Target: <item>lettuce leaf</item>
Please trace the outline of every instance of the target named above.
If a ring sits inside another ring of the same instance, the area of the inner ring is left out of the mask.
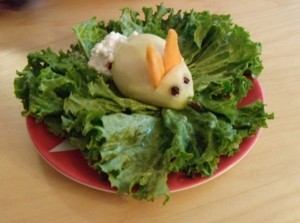
[[[196,174],[209,177],[216,171],[221,156],[232,156],[237,152],[243,139],[252,135],[260,128],[267,127],[267,119],[273,119],[273,114],[265,113],[265,106],[260,100],[243,107],[237,106],[248,93],[252,86],[251,78],[258,78],[263,68],[260,58],[261,45],[251,40],[248,32],[240,26],[233,24],[229,15],[216,15],[208,12],[184,11],[176,11],[161,4],[155,10],[151,8],[142,8],[142,15],[128,8],[123,9],[119,20],[112,20],[106,23],[93,18],[81,24],[76,25],[73,29],[78,41],[66,52],[53,52],[50,48],[27,55],[28,64],[22,71],[18,71],[14,82],[15,94],[22,102],[24,109],[22,113],[25,116],[33,116],[38,122],[44,122],[51,133],[68,137],[72,143],[81,149],[82,154],[91,167],[106,175],[112,186],[117,188],[119,193],[126,193],[139,200],[153,200],[158,196],[165,195],[166,201],[170,198],[167,183],[168,173],[181,171],[192,177]],[[87,65],[90,51],[95,44],[103,39],[107,33],[113,31],[129,35],[135,31],[142,33],[152,33],[164,38],[170,28],[175,29],[179,35],[180,50],[193,76],[195,95],[185,110],[180,111],[160,108],[131,99],[123,97],[114,84],[112,80],[98,73]]]
[[[101,160],[93,164],[94,168],[98,168],[108,174],[112,186],[117,187],[120,193],[128,193],[139,199],[144,198],[148,200],[152,200],[157,196],[164,195],[169,196],[168,188],[166,183],[169,172],[166,165],[162,163],[165,148],[168,147],[169,139],[165,133],[163,124],[159,118],[151,116],[135,114],[131,115],[121,114],[112,114],[102,118],[105,141],[100,150]]]
[[[81,46],[87,57],[89,57],[91,49],[93,48],[95,44],[101,41],[108,33],[104,26],[104,22],[97,23],[99,22],[95,19],[97,18],[93,18],[85,23],[79,24],[73,27],[73,31],[74,31],[78,39],[81,43]]]

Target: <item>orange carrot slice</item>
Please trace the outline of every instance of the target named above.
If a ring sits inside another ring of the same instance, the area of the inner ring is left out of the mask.
[[[146,57],[148,73],[149,74],[154,87],[157,88],[163,76],[164,76],[165,70],[162,57],[161,55],[153,45],[149,44],[147,47],[146,52]]]
[[[167,73],[176,65],[180,63],[181,63],[182,59],[178,44],[178,37],[176,31],[173,29],[169,29],[167,37],[166,42],[164,53],[164,65],[166,73]]]

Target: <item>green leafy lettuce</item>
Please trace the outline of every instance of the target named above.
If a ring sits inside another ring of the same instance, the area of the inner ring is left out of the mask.
[[[192,177],[196,174],[211,176],[217,168],[221,156],[232,156],[237,152],[243,139],[252,135],[261,127],[267,127],[266,119],[272,119],[273,115],[265,112],[263,103],[259,100],[242,107],[238,106],[252,86],[251,78],[257,78],[262,70],[262,64],[260,59],[261,45],[250,40],[249,34],[243,28],[232,23],[230,16],[212,14],[208,12],[176,11],[159,4],[156,9],[148,8],[141,9],[144,15],[140,17],[139,13],[128,8],[124,8],[119,20],[103,21],[99,22],[94,18],[73,28],[78,40],[67,52],[61,51],[57,53],[48,48],[28,55],[28,64],[23,70],[18,72],[14,84],[16,97],[22,101],[24,107],[23,116],[33,116],[38,122],[44,122],[52,133],[69,138],[74,145],[78,146],[90,166],[106,175],[112,186],[117,188],[119,193],[127,193],[138,199],[152,200],[158,196],[165,195],[167,201],[169,197],[167,182],[168,173],[181,171]],[[179,111],[152,106],[132,99],[123,97],[110,79],[98,73],[87,65],[90,52],[93,46],[102,40],[107,33],[113,31],[128,35],[135,31],[142,33],[152,33],[165,38],[169,28],[175,29],[179,35],[179,43],[182,54],[193,76],[195,95],[185,110]]]

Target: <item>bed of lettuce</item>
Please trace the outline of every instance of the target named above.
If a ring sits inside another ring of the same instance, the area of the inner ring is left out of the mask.
[[[53,52],[50,48],[28,54],[28,64],[22,71],[18,71],[14,82],[15,94],[22,102],[24,109],[22,113],[25,116],[32,116],[39,122],[44,122],[51,133],[69,138],[73,144],[80,148],[83,155],[90,166],[105,175],[112,185],[121,193],[126,193],[139,200],[154,200],[155,197],[163,195],[169,200],[169,190],[167,184],[167,179],[170,172],[181,171],[192,177],[196,174],[211,176],[217,168],[221,156],[231,156],[236,153],[243,138],[253,135],[259,128],[267,127],[267,120],[273,118],[273,114],[266,113],[264,103],[260,100],[242,107],[237,106],[252,86],[251,78],[257,78],[261,72],[263,67],[260,59],[261,45],[250,40],[249,34],[240,26],[233,24],[229,15],[216,15],[208,12],[184,11],[177,11],[159,4],[156,9],[142,8],[142,15],[128,8],[124,8],[119,19],[106,22],[93,18],[73,28],[78,41],[65,52]],[[129,35],[134,31],[142,33],[152,33],[164,38],[169,28],[175,29],[179,35],[179,43],[182,54],[193,76],[195,95],[185,110],[180,111],[157,107],[124,97],[120,94],[112,81],[87,66],[90,51],[95,44],[103,39],[109,32],[114,31]]]

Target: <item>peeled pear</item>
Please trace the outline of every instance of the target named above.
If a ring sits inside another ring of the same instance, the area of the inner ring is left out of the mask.
[[[113,80],[120,91],[125,96],[131,98],[150,104],[161,107],[176,109],[184,109],[186,106],[189,98],[193,97],[194,93],[193,88],[193,82],[191,74],[187,66],[183,60],[174,66],[166,73],[164,75],[157,86],[154,85],[149,74],[149,69],[147,66],[147,48],[150,43],[163,58],[164,56],[166,41],[158,36],[151,34],[140,34],[130,38],[129,40],[121,45],[115,54],[115,58],[113,62],[111,71]]]

